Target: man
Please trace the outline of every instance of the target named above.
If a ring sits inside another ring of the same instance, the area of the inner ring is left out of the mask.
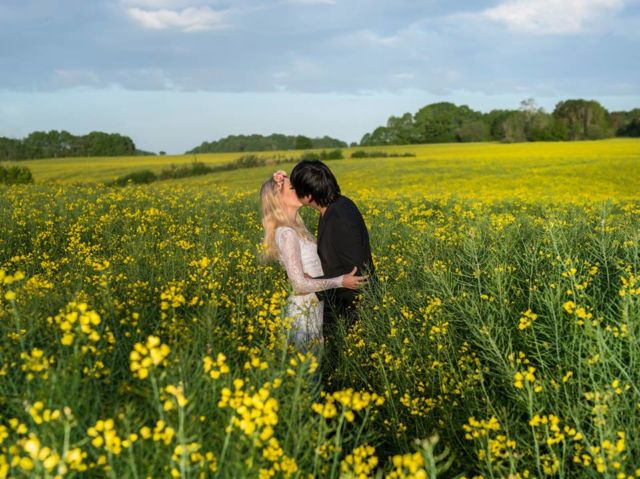
[[[320,212],[317,234],[317,247],[325,278],[333,277],[348,273],[356,266],[358,275],[367,275],[372,279],[374,268],[369,241],[369,234],[362,216],[356,205],[348,198],[342,195],[335,176],[325,164],[318,160],[303,160],[296,165],[290,175],[290,181],[302,202]],[[357,291],[344,288],[338,288],[317,293],[324,302],[323,333],[327,347],[325,365],[333,366],[336,360],[335,355],[340,352],[336,350],[335,335],[340,320],[346,328],[354,321],[354,309]]]

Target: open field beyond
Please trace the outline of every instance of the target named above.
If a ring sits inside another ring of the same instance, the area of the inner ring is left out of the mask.
[[[343,149],[346,159],[331,161],[330,165],[339,177],[345,190],[386,189],[385,193],[396,193],[438,196],[448,194],[479,198],[510,195],[522,197],[555,199],[576,197],[604,199],[608,197],[633,198],[640,189],[640,176],[637,172],[640,155],[640,141],[615,139],[602,141],[511,144],[490,144],[486,143],[415,145],[364,148],[368,151],[384,151],[390,154],[414,153],[416,158],[382,158],[348,159],[352,152],[362,148]],[[85,182],[108,181],[140,169],[150,169],[156,173],[172,164],[178,165],[191,164],[195,159],[206,164],[219,165],[231,162],[240,157],[241,153],[148,157],[83,158],[23,161],[19,163],[32,169],[36,183],[53,182]],[[257,187],[274,167],[265,167],[220,173],[189,180],[201,184],[257,191]],[[300,151],[255,153],[265,157],[299,157]]]

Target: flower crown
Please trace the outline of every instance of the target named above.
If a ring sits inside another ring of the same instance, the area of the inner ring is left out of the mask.
[[[273,174],[273,180],[275,181],[276,185],[276,190],[281,191],[283,187],[285,178],[287,178],[287,174],[284,170],[279,170],[274,173]]]

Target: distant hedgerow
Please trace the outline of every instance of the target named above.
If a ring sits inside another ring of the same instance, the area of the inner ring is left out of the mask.
[[[389,152],[383,151],[374,151],[356,150],[351,154],[351,158],[365,158],[388,157],[415,157],[416,155],[410,152],[400,153]]]
[[[319,160],[323,161],[330,160],[335,160],[344,159],[343,155],[342,150],[338,149],[328,151],[324,150],[318,153],[316,152],[309,152],[305,153],[300,156],[300,160]]]
[[[152,171],[147,169],[145,170],[141,170],[135,171],[126,175],[119,177],[108,184],[115,186],[124,186],[130,183],[135,184],[145,184],[153,182],[157,180],[158,178],[156,174]]]
[[[28,184],[34,182],[33,176],[29,168],[22,166],[14,166],[4,167],[0,164],[0,184]]]

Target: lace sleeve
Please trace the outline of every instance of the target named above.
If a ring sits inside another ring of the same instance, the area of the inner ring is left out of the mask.
[[[343,275],[334,278],[324,279],[313,279],[305,278],[303,268],[299,241],[296,231],[290,228],[277,229],[276,236],[276,242],[280,255],[280,259],[286,270],[288,278],[291,283],[296,294],[305,294],[342,287],[342,283]]]

